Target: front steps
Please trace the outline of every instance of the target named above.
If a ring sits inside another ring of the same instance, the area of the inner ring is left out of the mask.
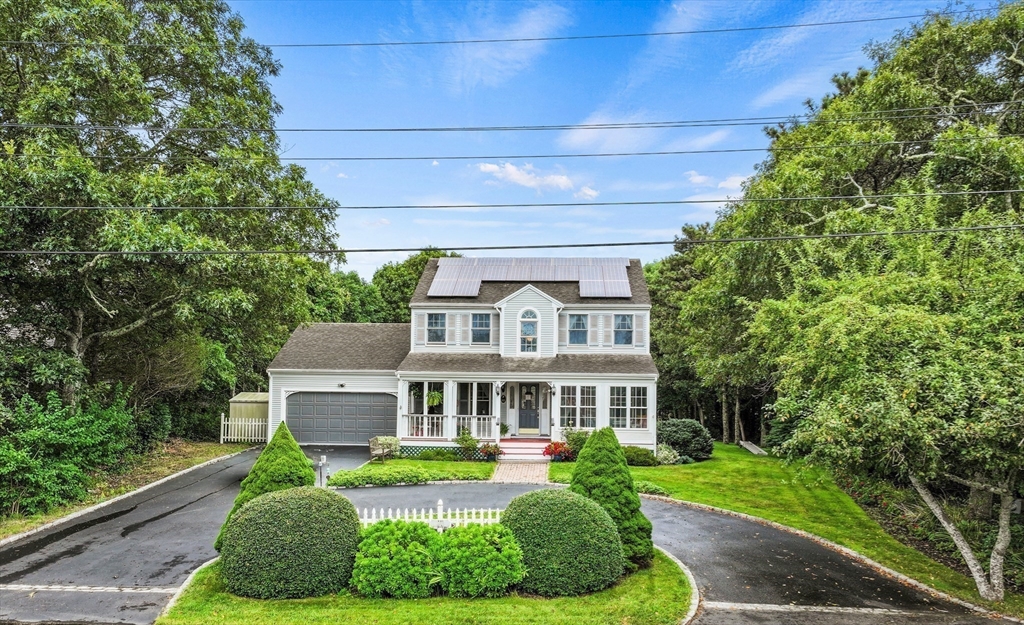
[[[544,448],[550,443],[550,439],[534,438],[523,438],[504,438],[499,441],[499,445],[506,453],[500,457],[500,462],[549,462],[549,457],[543,455]]]

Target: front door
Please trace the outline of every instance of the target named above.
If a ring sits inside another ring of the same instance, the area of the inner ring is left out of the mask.
[[[540,385],[537,383],[522,383],[519,385],[520,401],[520,405],[518,413],[519,425],[518,434],[539,434],[539,417],[538,402],[540,398]]]

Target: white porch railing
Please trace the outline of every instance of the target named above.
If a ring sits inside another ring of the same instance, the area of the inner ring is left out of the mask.
[[[267,430],[268,424],[266,419],[240,418],[225,417],[222,413],[221,418],[221,431],[220,440],[221,444],[228,442],[242,442],[263,443],[267,441]]]
[[[436,509],[405,510],[388,508],[385,513],[385,508],[363,509],[359,515],[361,524],[365,527],[384,520],[401,520],[409,522],[423,522],[440,531],[453,526],[464,526],[472,523],[484,525],[496,524],[500,522],[502,509],[444,509],[442,500],[438,500]]]
[[[479,439],[493,439],[492,433],[494,417],[490,416],[455,416],[455,422],[454,435],[457,437],[462,430],[468,430],[473,437]]]
[[[446,417],[442,415],[407,415],[407,431],[409,437],[420,438],[442,438],[445,436],[444,431],[444,422]]]

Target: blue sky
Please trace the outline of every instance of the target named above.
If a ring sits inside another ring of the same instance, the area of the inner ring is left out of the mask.
[[[870,40],[886,40],[910,20],[786,30],[609,40],[367,48],[274,49],[284,67],[273,88],[284,109],[278,127],[398,127],[516,125],[701,119],[783,115],[803,112],[802,101],[828,93],[830,75],[869,64],[861,48]],[[437,40],[552,36],[724,28],[920,14],[945,7],[946,1],[799,1],[556,2],[366,2],[323,0],[228,0],[245,20],[248,34],[263,43]],[[344,204],[470,204],[616,201],[716,198],[737,194],[763,153],[642,157],[395,162],[331,162],[307,164],[309,177],[323,192]],[[714,220],[717,204],[666,207],[607,207],[343,211],[336,224],[339,245],[349,248],[563,243],[671,239],[683,224]],[[768,142],[758,125],[715,128],[411,134],[281,134],[287,156],[494,155],[764,147]],[[534,254],[628,256],[650,261],[670,253],[668,246]],[[377,266],[408,254],[350,255],[347,266],[369,279]]]

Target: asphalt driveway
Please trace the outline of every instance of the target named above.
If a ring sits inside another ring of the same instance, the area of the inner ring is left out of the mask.
[[[0,621],[36,622],[151,623],[176,589],[197,566],[215,556],[212,544],[242,480],[257,455],[250,452],[205,467],[44,533],[0,549]],[[686,563],[696,577],[705,606],[697,622],[703,625],[761,624],[808,625],[886,624],[893,623],[979,624],[992,622],[901,584],[809,540],[747,520],[673,504],[644,499],[643,510],[653,522],[655,542]],[[430,508],[442,499],[446,507],[503,508],[515,496],[544,485],[479,483],[343,490],[358,508]],[[366,461],[355,448],[329,450],[331,469],[352,468]],[[306,453],[319,461],[320,451],[310,448]]]

